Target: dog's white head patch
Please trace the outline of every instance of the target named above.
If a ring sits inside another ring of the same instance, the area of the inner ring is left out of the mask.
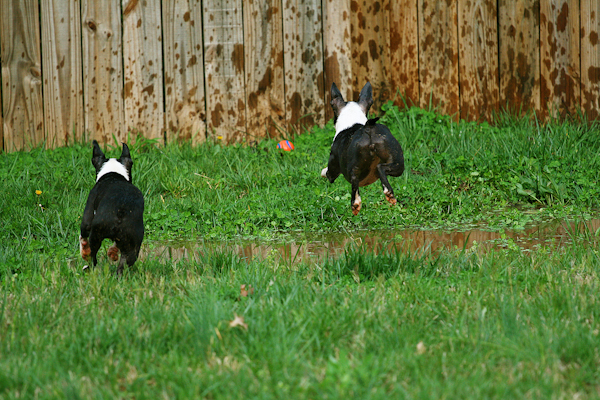
[[[364,112],[363,108],[356,102],[348,102],[342,109],[339,115],[335,124],[336,133],[334,137],[334,140],[340,132],[353,126],[356,124],[360,124],[365,125],[367,121],[367,117]]]
[[[119,162],[116,158],[111,158],[103,164],[99,172],[98,171],[96,182],[103,176],[109,173],[116,173],[124,177],[128,181],[130,180],[128,172],[125,166]]]

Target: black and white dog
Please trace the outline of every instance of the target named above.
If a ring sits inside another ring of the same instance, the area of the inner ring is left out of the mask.
[[[372,88],[368,81],[361,91],[358,102],[346,102],[335,84],[331,88],[331,103],[334,113],[335,134],[328,163],[328,167],[322,170],[321,176],[328,178],[332,184],[341,173],[352,186],[351,205],[353,214],[357,215],[361,208],[361,200],[359,192],[359,188],[373,183],[379,179],[381,181],[386,198],[392,205],[396,205],[396,199],[392,188],[389,183],[387,176],[400,176],[404,171],[404,163],[403,150],[396,139],[385,125],[377,124],[378,118],[367,119],[368,111],[373,103]]]
[[[89,194],[83,215],[80,230],[80,248],[81,256],[87,260],[91,257],[94,267],[97,263],[97,253],[104,239],[111,239],[116,243],[108,249],[107,256],[116,262],[120,251],[121,257],[117,270],[118,275],[123,272],[125,264],[132,266],[137,260],[144,234],[143,214],[144,210],[144,199],[140,190],[131,183],[131,172],[133,163],[128,146],[124,142],[120,159],[107,159],[94,139],[92,163],[96,170],[96,183]]]

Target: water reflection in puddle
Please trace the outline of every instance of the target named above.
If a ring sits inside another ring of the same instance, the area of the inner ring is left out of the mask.
[[[166,260],[197,259],[200,254],[217,249],[224,250],[231,250],[243,258],[250,259],[257,257],[262,259],[270,257],[278,261],[284,261],[289,263],[316,262],[328,257],[336,257],[342,254],[349,245],[378,252],[384,249],[396,249],[406,252],[416,252],[429,249],[434,254],[445,249],[470,248],[477,242],[479,251],[485,251],[494,248],[508,247],[509,243],[514,243],[524,250],[533,250],[542,246],[554,246],[558,247],[572,244],[574,236],[577,240],[585,240],[581,233],[589,233],[590,237],[595,238],[594,234],[600,227],[600,218],[585,222],[575,222],[555,221],[517,231],[493,232],[478,229],[462,232],[426,231],[412,230],[374,231],[360,231],[352,234],[344,233],[324,235],[315,235],[299,237],[295,241],[284,243],[268,242],[213,242],[209,241],[191,242],[182,242],[145,246],[140,257],[144,258],[153,257]]]

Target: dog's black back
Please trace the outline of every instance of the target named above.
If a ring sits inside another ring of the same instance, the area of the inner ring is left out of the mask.
[[[404,162],[403,151],[400,145],[385,125],[375,123],[380,118],[375,118],[367,121],[366,125],[357,124],[339,133],[333,143],[331,148],[328,177],[332,183],[341,172],[347,181],[351,182],[353,171],[356,171],[360,187],[372,184],[380,178],[375,167],[379,164],[398,164],[398,169],[393,176],[400,176],[404,170]]]
[[[122,273],[125,264],[131,266],[137,260],[144,234],[143,214],[144,210],[144,199],[140,190],[131,183],[131,170],[133,163],[127,145],[123,143],[123,149],[120,159],[107,160],[96,141],[94,141],[94,148],[92,163],[96,169],[97,177],[97,182],[90,192],[81,222],[81,240],[89,242],[89,253],[95,266],[97,262],[97,253],[104,239],[113,240],[117,249],[121,252],[121,258],[117,272]],[[104,169],[108,163],[112,163],[112,167],[116,170]],[[85,242],[82,242],[82,256],[87,257],[84,253]]]

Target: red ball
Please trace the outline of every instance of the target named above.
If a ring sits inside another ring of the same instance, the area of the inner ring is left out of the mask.
[[[294,150],[294,146],[293,143],[287,140],[282,140],[277,144],[277,148],[281,149],[285,151],[289,151]]]

